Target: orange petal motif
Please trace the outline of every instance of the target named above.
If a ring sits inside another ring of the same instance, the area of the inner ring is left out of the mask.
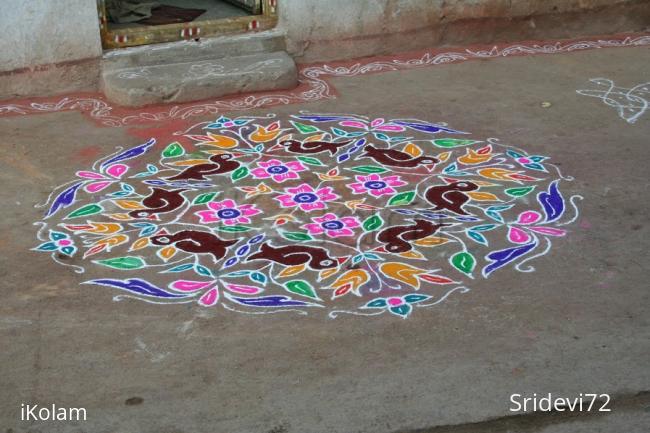
[[[414,250],[410,250],[412,251],[408,251],[400,253],[398,255],[405,258],[412,259],[416,259],[420,260],[425,259],[425,256],[418,252]]]
[[[207,135],[210,139],[210,140],[198,144],[215,146],[221,148],[229,149],[237,146],[238,142],[236,139],[227,136],[214,134],[208,132]]]
[[[497,196],[491,193],[483,192],[467,192],[466,194],[472,199],[476,201],[501,201]]]
[[[177,250],[174,246],[167,246],[167,247],[160,249],[157,254],[161,259],[166,262],[176,254]]]
[[[272,129],[272,124],[267,128],[258,125],[256,131],[249,135],[249,139],[257,143],[263,143],[271,141],[278,137],[282,130],[280,129]]]
[[[300,273],[306,268],[305,264],[301,264],[303,265],[299,265],[287,267],[280,272],[277,276],[278,278],[282,278],[291,276],[296,275]]]
[[[417,277],[417,275],[426,273],[427,271],[408,265],[402,263],[392,262],[388,262],[381,265],[380,269],[383,274],[391,278],[402,282],[418,290],[420,286],[420,282]]]
[[[516,173],[516,172],[509,170],[497,168],[485,168],[477,171],[481,176],[492,179],[505,180],[511,180],[509,176]]]
[[[128,241],[129,237],[123,234],[118,234],[95,242],[95,245],[106,245],[106,250],[109,251],[113,247],[119,245]]]
[[[334,289],[333,299],[344,295],[351,292],[358,296],[361,296],[359,290],[370,278],[368,272],[362,269],[353,269],[346,272],[333,282],[330,287]]]
[[[449,239],[440,237],[432,236],[424,238],[414,241],[413,240],[413,244],[420,246],[427,247],[431,247],[441,245],[446,243],[450,240]]]
[[[149,245],[149,238],[144,237],[146,238],[141,238],[135,241],[131,246],[129,250],[130,251],[138,250],[144,248]]]
[[[423,153],[420,147],[412,143],[408,143],[404,148],[403,151],[414,157],[418,157],[419,156]]]
[[[180,161],[171,163],[170,165],[177,166],[192,166],[202,164],[209,163],[210,161],[206,159],[187,159],[189,160]]]
[[[318,134],[309,137],[304,140],[306,142],[315,141],[319,141],[323,140],[325,134]]]
[[[102,234],[111,234],[122,230],[121,224],[115,223],[100,223],[90,222],[86,225],[80,226],[67,225],[65,226],[68,230],[77,231],[82,231],[91,233]]]
[[[458,158],[458,161],[464,164],[471,165],[478,164],[489,161],[492,157],[492,155],[488,153],[486,154],[481,154],[471,149],[467,149],[466,154]]]
[[[143,209],[144,207],[140,202],[132,200],[113,200],[114,203],[119,207],[126,210]]]

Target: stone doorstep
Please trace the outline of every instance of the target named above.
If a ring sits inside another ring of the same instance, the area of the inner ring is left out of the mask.
[[[248,92],[287,89],[298,86],[297,69],[293,59],[284,51],[276,51],[195,61],[190,61],[118,68],[103,69],[100,79],[101,89],[109,100],[120,105],[134,107],[163,103],[185,102]]]
[[[130,67],[154,65],[174,62],[178,63],[247,55],[258,53],[267,53],[286,50],[285,35],[280,29],[272,29],[263,32],[231,35],[203,38],[197,41],[182,41],[116,49],[105,52],[102,59],[102,71],[110,71]]]

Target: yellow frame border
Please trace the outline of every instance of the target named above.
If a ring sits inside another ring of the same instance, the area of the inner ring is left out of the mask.
[[[105,0],[97,0],[102,45],[104,49],[111,49],[184,40],[198,39],[203,37],[226,34],[235,34],[265,30],[275,27],[277,23],[277,0],[261,0],[262,14],[231,18],[154,26],[150,26],[117,30],[109,30],[107,20]]]

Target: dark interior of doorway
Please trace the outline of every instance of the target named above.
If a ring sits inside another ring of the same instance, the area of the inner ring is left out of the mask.
[[[147,14],[140,19],[133,21],[137,16],[124,21],[128,22],[116,22],[121,20],[110,13],[109,1],[107,5],[109,14],[108,25],[108,30],[116,30],[166,24],[173,24],[196,21],[202,21],[254,15],[252,13],[232,3],[222,0],[125,0],[130,4],[139,3],[144,5],[137,13]],[[122,0],[114,0],[116,5]],[[152,3],[156,5],[152,7],[146,6]]]

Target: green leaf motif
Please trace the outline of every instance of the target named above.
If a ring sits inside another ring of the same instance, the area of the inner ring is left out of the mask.
[[[302,156],[298,157],[297,158],[297,159],[307,164],[311,165],[322,166],[324,165],[319,159],[311,157]]]
[[[97,260],[93,262],[101,265],[117,269],[124,270],[139,269],[145,266],[146,264],[140,257],[132,256],[123,257],[101,260]]]
[[[95,204],[90,204],[80,208],[69,214],[66,218],[72,218],[96,214],[104,210],[102,206]]]
[[[438,139],[432,140],[433,144],[438,147],[445,148],[452,148],[471,145],[479,142],[478,141],[463,139],[443,138],[445,139]]]
[[[367,165],[369,166],[360,166],[349,168],[349,170],[357,172],[366,173],[383,173],[389,171],[379,166],[373,166]]]
[[[305,233],[299,232],[285,232],[281,234],[286,238],[286,239],[298,241],[308,241],[313,239],[311,236]]]
[[[309,134],[317,132],[321,131],[318,128],[311,125],[307,125],[302,123],[291,121],[291,124],[302,134]]]
[[[533,186],[529,186],[531,187],[510,188],[505,190],[505,193],[513,197],[521,197],[526,195],[533,191],[535,187]]]
[[[170,144],[163,150],[162,155],[165,158],[171,158],[181,156],[186,153],[185,152],[184,148],[178,142],[174,142]]]
[[[397,194],[392,197],[391,198],[388,203],[389,206],[398,206],[407,205],[413,201],[415,197],[415,191],[410,191]]]
[[[313,288],[310,284],[303,280],[293,280],[285,283],[286,290],[292,293],[302,296],[308,297],[312,299],[319,299]]]
[[[245,232],[251,230],[251,228],[246,226],[238,225],[234,225],[236,226],[221,226],[217,228],[217,230],[225,232]]]
[[[241,166],[233,172],[231,177],[233,181],[235,181],[241,179],[245,177],[249,174],[249,171],[247,167]]]
[[[216,192],[211,192],[213,193],[205,193],[198,196],[194,199],[193,203],[194,205],[203,204],[210,202],[217,194]]]
[[[453,266],[460,271],[468,275],[473,271],[476,265],[476,261],[473,255],[467,252],[460,252],[451,257],[450,261]]]
[[[368,232],[376,230],[382,226],[384,221],[382,219],[379,215],[374,215],[365,220],[362,225],[364,230]]]

